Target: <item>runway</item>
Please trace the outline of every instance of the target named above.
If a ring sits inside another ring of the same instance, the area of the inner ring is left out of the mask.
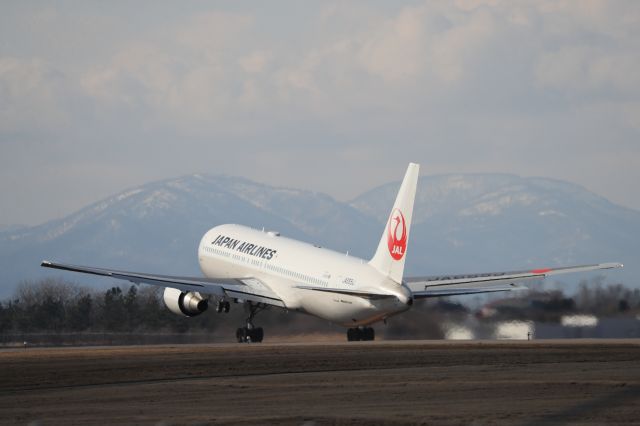
[[[640,420],[640,340],[573,340],[569,341],[496,342],[399,341],[301,344],[283,343],[244,345],[239,344],[0,350],[0,418],[2,423],[26,424],[36,420],[43,424],[105,424],[109,423],[166,424],[426,424],[637,424]]]

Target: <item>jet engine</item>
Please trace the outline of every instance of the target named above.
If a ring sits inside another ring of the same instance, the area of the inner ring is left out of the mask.
[[[169,287],[166,287],[163,296],[164,302],[168,309],[174,313],[190,317],[198,315],[207,310],[208,306],[208,300],[203,298],[199,292],[183,292],[177,289]]]

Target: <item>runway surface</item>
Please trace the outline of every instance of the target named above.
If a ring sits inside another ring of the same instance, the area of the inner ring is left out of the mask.
[[[201,345],[0,350],[0,423],[25,424],[36,421],[40,424],[104,424],[123,423],[146,424],[421,424],[511,424],[524,425],[549,424],[640,424],[640,340],[570,341],[498,342],[367,342],[307,344]]]

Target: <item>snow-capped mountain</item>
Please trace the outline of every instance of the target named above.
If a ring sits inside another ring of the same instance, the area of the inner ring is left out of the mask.
[[[616,205],[578,185],[562,181],[542,178],[526,178],[503,174],[470,174],[466,175],[443,175],[422,177],[418,185],[410,244],[411,254],[406,261],[410,271],[428,271],[439,273],[491,270],[547,265],[563,265],[619,261],[625,263],[625,278],[631,279],[635,274],[640,256],[640,212]],[[399,183],[390,183],[367,192],[351,202],[352,206],[375,217],[380,221],[385,219]]]
[[[26,225],[18,224],[8,224],[10,225],[4,224],[0,224],[0,233],[5,232],[14,232],[27,227]]]
[[[269,187],[245,179],[223,176],[192,175],[148,184],[127,190],[88,206],[73,214],[38,226],[0,232],[0,298],[10,295],[19,281],[51,275],[51,271],[44,270],[38,266],[42,259],[54,259],[70,263],[94,265],[137,271],[148,271],[178,275],[200,275],[196,257],[198,243],[205,232],[212,227],[224,223],[238,223],[259,229],[276,230],[287,236],[363,256],[369,256],[381,232],[375,219],[362,214],[347,204],[339,202],[326,195],[302,190]],[[92,277],[68,275],[64,278],[85,282],[95,281]],[[363,239],[352,245],[353,235],[364,235]]]
[[[196,257],[197,244],[206,230],[218,224],[233,223],[279,231],[284,235],[367,258],[374,252],[400,182],[391,183],[369,191],[349,203],[340,202],[325,194],[297,189],[277,188],[234,177],[224,176],[192,175],[142,185],[97,202],[69,216],[34,227],[19,227],[0,230],[0,298],[10,296],[19,281],[51,275],[51,271],[38,267],[42,259],[97,266],[180,275],[200,275]],[[617,206],[579,186],[560,181],[495,174],[424,176],[419,182],[407,262],[407,274],[420,275],[432,273],[477,272],[509,268],[614,261],[627,263],[622,276],[629,282],[636,274],[640,249],[640,212]],[[58,273],[68,279],[91,283],[91,277]]]

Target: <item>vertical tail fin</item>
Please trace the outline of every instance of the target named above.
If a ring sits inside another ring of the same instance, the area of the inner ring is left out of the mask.
[[[410,163],[407,170],[389,217],[386,226],[379,243],[377,250],[369,264],[380,272],[399,284],[402,282],[406,250],[407,246],[419,171],[419,164]]]

